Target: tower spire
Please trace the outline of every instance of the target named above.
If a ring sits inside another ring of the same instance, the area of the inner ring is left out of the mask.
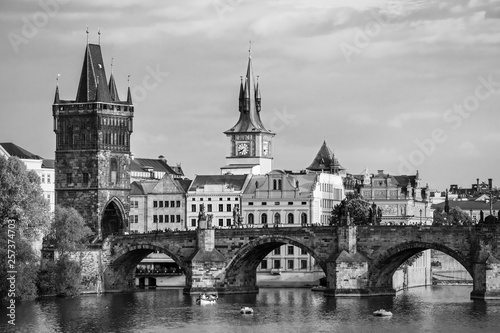
[[[86,29],[87,41],[87,46],[89,43],[89,29],[88,24]]]
[[[127,103],[130,105],[134,104],[132,102],[132,98],[130,86],[130,75],[131,77],[130,73],[127,77],[128,84],[127,99]]]
[[[54,104],[60,103],[59,93],[58,82],[60,74],[57,74],[56,81],[56,89],[55,94],[54,101],[53,105]]]
[[[120,101],[118,93],[116,84],[113,73],[113,59],[115,58],[111,58],[111,71],[110,78],[108,86],[108,88],[110,95],[112,101]]]
[[[100,35],[101,37],[100,26],[98,29],[98,45],[100,45]]]

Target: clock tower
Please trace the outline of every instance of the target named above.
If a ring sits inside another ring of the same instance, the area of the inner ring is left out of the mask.
[[[242,77],[240,85],[239,100],[239,119],[235,126],[224,132],[230,140],[230,149],[229,156],[226,157],[227,165],[221,168],[221,174],[266,174],[272,170],[273,155],[272,152],[272,139],[276,134],[265,128],[260,118],[261,106],[261,98],[259,86],[259,82],[255,80],[253,73],[252,62],[251,56],[249,55],[247,70],[244,82]]]

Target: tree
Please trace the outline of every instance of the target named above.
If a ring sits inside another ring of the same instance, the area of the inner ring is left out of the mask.
[[[40,294],[54,294],[66,296],[73,296],[79,294],[81,279],[81,267],[74,259],[75,252],[84,249],[88,239],[92,236],[92,232],[76,209],[66,207],[56,206],[55,210],[54,221],[51,227],[51,231],[47,239],[54,247],[59,254],[55,262],[45,262],[40,272],[38,279],[38,286]]]
[[[39,260],[32,246],[33,242],[47,232],[50,221],[50,213],[49,206],[43,195],[39,178],[35,171],[28,171],[24,163],[17,158],[13,157],[6,158],[2,156],[0,160],[0,230],[2,234],[0,238],[0,256],[4,259],[0,261],[0,298],[6,298],[9,288],[7,277],[7,271],[13,271],[7,266],[9,262],[5,258],[10,254],[9,250],[15,249],[16,293],[16,299],[28,299],[36,297],[36,276],[39,266]],[[12,234],[12,238],[7,237]]]
[[[442,208],[439,207],[435,209],[433,219],[433,226],[440,226],[463,225],[472,225],[473,222],[469,214],[468,214],[459,207],[453,207],[450,209],[448,214],[444,212]]]
[[[76,209],[59,206],[55,207],[54,221],[52,224],[50,236],[53,240],[55,247],[62,257],[69,252],[74,252],[80,250],[85,247],[85,243],[87,243],[88,238],[92,236],[92,231],[86,224],[82,217]]]
[[[345,198],[341,203],[336,205],[333,209],[331,215],[331,219],[333,224],[340,224],[342,217],[347,215],[348,212],[354,224],[361,225],[370,223],[369,219],[371,206],[369,202],[365,201],[361,195],[357,193],[348,193]]]

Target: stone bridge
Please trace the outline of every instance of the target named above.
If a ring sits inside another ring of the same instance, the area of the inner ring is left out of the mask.
[[[160,251],[171,257],[186,273],[185,293],[195,293],[203,291],[216,291],[220,293],[257,293],[256,270],[261,261],[273,250],[285,244],[293,245],[304,250],[312,256],[327,275],[327,287],[326,296],[357,296],[396,295],[392,283],[392,275],[403,262],[423,250],[434,249],[446,253],[462,264],[474,279],[471,298],[500,299],[500,233],[500,227],[496,225],[467,227],[391,226],[334,226],[266,229],[254,228],[228,229],[202,229],[191,231],[114,236],[107,238],[99,252],[99,273],[104,292],[134,289],[135,268],[143,258],[153,251]]]

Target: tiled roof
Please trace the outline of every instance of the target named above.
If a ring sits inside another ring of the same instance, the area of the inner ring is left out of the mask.
[[[177,175],[178,173],[173,170],[164,160],[160,159],[135,158],[131,161],[130,170],[133,172],[145,172],[147,167],[153,168],[154,172],[165,172],[165,173]]]
[[[51,159],[43,159],[42,166],[42,168],[53,169],[55,169],[55,160]]]
[[[111,95],[108,86],[100,45],[94,44],[88,44],[86,49],[76,98],[76,102],[91,102],[95,101],[106,102],[112,102]]]
[[[241,191],[245,182],[247,175],[197,175],[189,188],[190,191],[195,191],[199,187],[203,187],[206,185],[226,185],[229,187],[233,187],[235,191]]]
[[[41,159],[43,158],[30,152],[11,142],[6,142],[4,143],[0,143],[0,144],[9,155],[12,156],[17,157],[21,159]]]
[[[346,170],[340,164],[335,156],[333,152],[328,146],[325,141],[324,141],[310,166],[306,169],[313,171],[323,171],[323,170],[327,171],[332,170],[330,171]]]

